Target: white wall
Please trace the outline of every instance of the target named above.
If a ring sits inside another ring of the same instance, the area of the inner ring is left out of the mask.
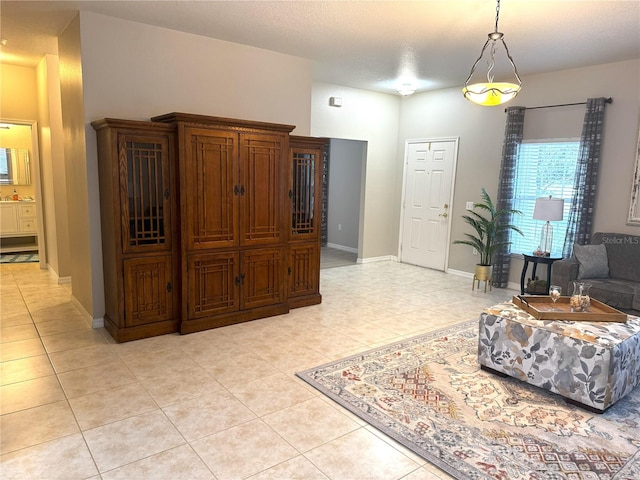
[[[640,111],[640,61],[636,60],[542,74],[523,78],[523,92],[510,104],[531,107],[545,105],[582,102],[591,97],[613,97],[613,104],[606,106],[604,134],[601,156],[600,174],[594,223],[594,231],[608,231],[640,234],[640,229],[625,224],[629,204]],[[494,197],[497,190],[505,121],[504,106],[492,107],[478,107],[464,100],[458,88],[415,95],[403,100],[398,142],[401,146],[406,139],[445,136],[460,136],[460,143],[452,218],[452,240],[462,237],[466,227],[461,219],[466,201],[479,200],[482,185]],[[449,264],[450,269],[472,272],[477,258],[464,245],[451,245]],[[399,224],[401,176],[396,176],[395,210],[399,213],[395,225]],[[522,262],[512,261],[511,281],[519,283],[519,276],[522,266]],[[403,152],[399,149],[396,163],[398,172],[402,171]],[[535,121],[533,113],[524,120]]]
[[[367,141],[367,150],[365,182],[362,192],[364,197],[363,210],[360,215],[359,246],[360,257],[364,260],[396,255],[397,227],[394,223],[394,207],[398,128],[399,114],[399,96],[390,95],[323,83],[313,83],[311,122],[311,136]],[[329,99],[332,95],[343,99],[343,106],[339,108],[329,106]]]
[[[81,260],[90,273],[90,282],[93,286],[93,299],[82,302],[95,319],[103,316],[104,308],[96,136],[89,122],[105,117],[144,119],[174,111],[296,125],[295,134],[308,135],[310,127],[311,65],[308,60],[269,51],[86,12],[80,12],[80,34],[82,58],[82,86],[84,97],[83,133],[86,138],[86,147],[78,161],[83,163],[82,171],[86,172],[85,186],[89,191],[80,193],[79,201],[86,202],[86,210],[72,220],[88,229],[89,238],[81,240],[91,251],[82,250]],[[70,195],[74,196],[74,188],[81,189],[70,184]]]
[[[361,186],[366,158],[366,142],[354,140],[331,139],[330,143],[329,164],[328,199],[328,207],[327,216],[328,226],[327,230],[329,246],[336,246],[345,247],[357,251],[359,238]]]
[[[77,15],[68,25],[58,40],[61,103],[64,140],[65,176],[69,225],[69,251],[72,252],[70,266],[70,274],[72,281],[72,299],[84,314],[94,319],[102,317],[104,311],[103,284],[101,265],[103,259],[95,253],[101,251],[101,241],[96,235],[99,230],[100,218],[91,207],[90,200],[97,195],[97,184],[92,183],[91,169],[88,165],[85,157],[86,147],[83,98],[82,57],[80,41],[80,19]]]

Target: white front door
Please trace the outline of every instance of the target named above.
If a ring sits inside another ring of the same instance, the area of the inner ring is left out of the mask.
[[[401,236],[401,261],[407,263],[444,271],[446,266],[449,238],[452,191],[457,151],[457,139],[432,141],[408,141],[405,153],[405,176]]]

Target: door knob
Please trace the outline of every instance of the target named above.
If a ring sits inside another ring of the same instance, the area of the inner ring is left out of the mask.
[[[449,213],[445,212],[438,215],[438,216],[446,218],[447,216],[448,218],[448,214]]]

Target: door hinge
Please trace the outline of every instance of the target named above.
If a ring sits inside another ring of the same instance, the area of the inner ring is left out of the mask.
[[[168,282],[166,288],[167,292],[171,293],[172,291],[172,283],[170,282]]]
[[[164,197],[167,201],[170,197],[170,192],[168,188],[167,191],[166,189],[164,193]]]
[[[292,273],[292,268],[290,267],[288,267],[288,275],[291,275]]]

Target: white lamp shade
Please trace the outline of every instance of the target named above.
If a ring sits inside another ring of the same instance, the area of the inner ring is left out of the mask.
[[[564,199],[546,197],[536,199],[533,216],[534,220],[553,221],[559,221],[563,219]]]

